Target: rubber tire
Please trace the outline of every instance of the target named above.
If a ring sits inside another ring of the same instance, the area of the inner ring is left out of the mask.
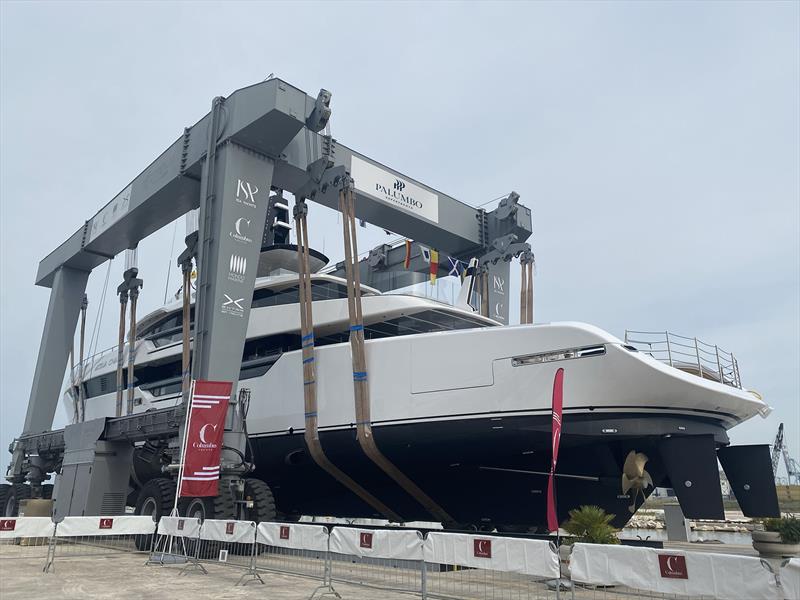
[[[5,512],[6,504],[8,496],[10,493],[11,485],[7,484],[0,484],[0,518],[6,517]]]
[[[233,492],[229,486],[220,480],[219,489],[219,495],[215,497],[193,497],[182,499],[179,505],[179,513],[183,516],[200,518],[201,522],[206,519],[235,520],[235,504]],[[215,546],[204,542],[197,554],[199,559],[216,559]],[[186,540],[187,550],[191,555],[195,555],[195,540]],[[236,545],[232,545],[231,553],[236,553]]]
[[[135,510],[135,515],[152,515],[157,523],[164,516],[168,516],[173,508],[176,491],[176,481],[166,478],[154,478],[145,483],[138,495]],[[138,535],[134,538],[137,550],[144,551],[152,549],[153,535]],[[148,512],[148,508],[155,509]]]
[[[17,517],[19,513],[19,502],[22,500],[31,498],[32,491],[30,486],[26,484],[15,483],[10,485],[5,497],[5,501],[0,509],[5,517]]]
[[[275,521],[277,517],[276,507],[274,497],[269,487],[264,481],[254,478],[249,478],[245,480],[245,489],[244,496],[246,500],[253,500],[254,504],[253,509],[246,509],[245,520],[250,520],[257,523],[264,522]]]

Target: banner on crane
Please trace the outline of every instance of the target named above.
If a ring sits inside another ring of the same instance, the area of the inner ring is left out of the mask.
[[[232,382],[196,381],[191,395],[188,422],[184,437],[184,447],[178,497],[200,497],[217,496],[220,473],[220,460],[224,431],[225,419],[232,387]]]

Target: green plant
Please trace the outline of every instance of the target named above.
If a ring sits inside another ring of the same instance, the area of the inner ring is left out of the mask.
[[[617,530],[610,524],[616,515],[606,513],[603,509],[596,506],[586,505],[569,511],[569,519],[562,525],[563,529],[578,539],[574,541],[599,544],[620,544],[619,540],[616,536]]]
[[[776,532],[780,534],[782,542],[788,544],[795,544],[800,543],[800,520],[794,517],[785,517],[781,518],[769,518],[762,520],[766,531]]]

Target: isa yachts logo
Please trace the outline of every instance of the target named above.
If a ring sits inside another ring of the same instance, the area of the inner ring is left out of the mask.
[[[235,298],[224,292],[224,300],[221,308],[221,312],[232,316],[243,317],[244,315],[243,297]]]
[[[238,283],[243,283],[245,279],[247,264],[247,258],[234,254],[232,254],[230,259],[228,279]]]
[[[252,238],[248,236],[250,230],[251,220],[241,217],[235,220],[233,228],[229,234],[232,239],[243,244],[248,244],[253,242]]]
[[[259,188],[244,180],[238,178],[237,183],[235,201],[252,208],[256,208],[256,200],[255,196],[259,192]]]

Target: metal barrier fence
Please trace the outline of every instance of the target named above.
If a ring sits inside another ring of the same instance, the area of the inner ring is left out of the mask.
[[[422,534],[415,530],[382,530],[335,527],[330,534],[330,550],[331,580],[388,590],[417,593],[425,596],[425,577]]]
[[[561,581],[559,558],[555,545],[548,541],[487,535],[430,532],[425,540],[424,547],[427,596],[431,598],[480,598],[533,600],[559,598],[564,587]]]
[[[55,525],[49,517],[27,517],[25,518],[14,518],[0,519],[0,559],[37,558],[46,558],[50,541],[55,531]]]
[[[43,570],[47,572],[53,568],[57,556],[59,560],[70,558],[105,555],[122,552],[130,553],[141,552],[150,552],[156,524],[149,516],[122,515],[110,517],[66,517],[56,524],[54,533],[50,538],[46,562]]]
[[[559,553],[551,542],[523,538],[433,531],[425,536],[413,529],[375,529],[295,523],[287,524],[205,520],[171,517],[162,518],[157,527],[148,516],[118,516],[110,517],[67,517],[57,524],[44,517],[0,518],[0,559],[45,559],[44,572],[52,570],[56,559],[104,556],[118,552],[150,554],[146,564],[177,564],[208,573],[203,564],[214,563],[239,569],[243,573],[236,584],[262,580],[260,573],[271,571],[314,578],[319,584],[314,593],[337,594],[333,585],[339,582],[382,590],[396,590],[425,598],[450,599],[542,600],[563,598],[571,600],[625,600],[629,598],[730,599],[745,598],[796,599],[800,590],[800,559],[769,561],[747,556],[614,545],[574,544],[568,563],[559,560]]]

